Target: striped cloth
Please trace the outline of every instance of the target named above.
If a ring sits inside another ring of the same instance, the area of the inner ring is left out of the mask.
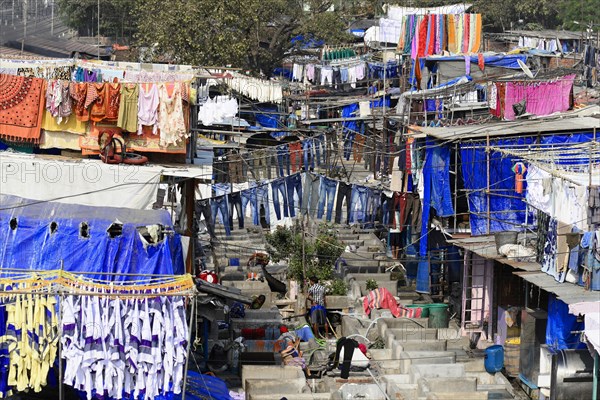
[[[400,310],[396,301],[394,297],[387,289],[382,287],[371,291],[369,293],[363,300],[363,308],[366,314],[369,315],[372,309],[379,309],[383,308],[385,309],[389,309],[394,317],[400,317]]]

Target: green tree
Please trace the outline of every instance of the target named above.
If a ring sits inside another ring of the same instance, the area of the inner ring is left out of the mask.
[[[593,27],[594,32],[597,32],[600,27],[600,7],[596,1],[584,0],[560,0],[558,3],[563,28],[578,31],[586,31],[588,24],[596,24]]]
[[[99,4],[97,0],[58,0],[57,5],[60,14],[64,22],[71,28],[77,31],[79,35],[86,36],[97,35],[98,11],[98,4],[100,11],[100,35],[111,37],[118,41],[127,42],[132,38],[135,30],[135,21],[131,19],[136,0],[101,0]]]
[[[274,263],[285,259],[288,263],[288,277],[303,282],[305,278],[315,275],[321,280],[327,280],[332,279],[335,263],[344,250],[343,244],[337,238],[336,233],[325,224],[320,225],[316,237],[307,236],[303,243],[303,233],[301,224],[297,221],[292,227],[277,227],[275,231],[266,235],[267,250]],[[303,274],[306,269],[306,276]]]
[[[279,64],[291,47],[291,39],[299,35],[306,37],[325,40],[329,43],[345,42],[349,36],[345,31],[346,23],[339,13],[327,12],[332,2],[324,0],[315,0],[305,1],[306,9],[302,7],[302,3],[295,0],[247,0],[243,1],[221,0],[172,0],[167,3],[162,0],[137,0],[135,10],[135,17],[138,23],[136,39],[138,45],[152,48],[149,58],[167,57],[178,62],[199,65],[228,65],[261,71],[267,74],[271,72],[273,67]]]

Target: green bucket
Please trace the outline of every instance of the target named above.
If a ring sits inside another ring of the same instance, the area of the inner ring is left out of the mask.
[[[427,304],[415,304],[411,305],[406,305],[402,307],[409,308],[420,308],[422,309],[421,314],[421,318],[424,318],[429,317],[429,309]]]
[[[429,312],[429,328],[448,328],[449,324],[448,305],[440,303],[434,303],[432,304],[428,304],[427,308]]]

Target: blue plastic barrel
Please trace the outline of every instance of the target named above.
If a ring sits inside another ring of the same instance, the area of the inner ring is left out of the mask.
[[[502,370],[504,366],[504,350],[503,346],[499,345],[494,345],[487,348],[485,352],[485,357],[484,364],[485,368],[488,373],[493,374]]]

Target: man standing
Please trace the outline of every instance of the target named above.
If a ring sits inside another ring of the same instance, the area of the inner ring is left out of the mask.
[[[311,307],[309,313],[312,325],[314,335],[319,338],[319,330],[324,325],[326,337],[329,335],[326,314],[326,305],[325,296],[326,288],[318,283],[318,279],[315,275],[309,278],[311,285],[308,291],[308,298],[311,302]]]

